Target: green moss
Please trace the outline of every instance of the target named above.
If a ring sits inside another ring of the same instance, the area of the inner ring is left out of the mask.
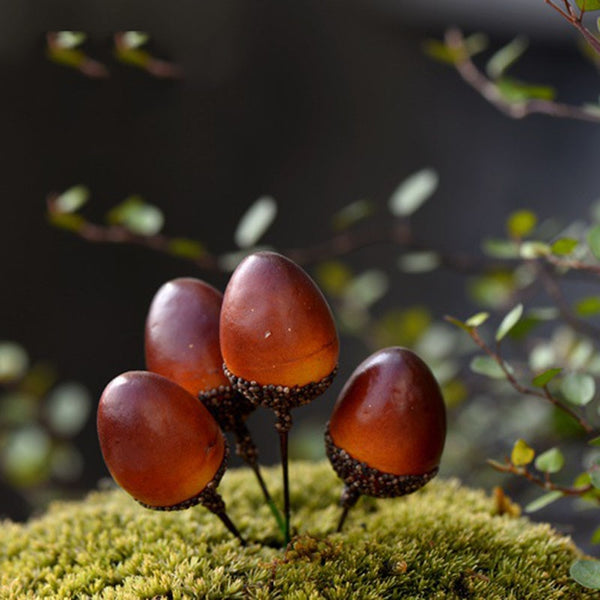
[[[253,542],[244,549],[206,509],[199,507],[181,512],[164,513],[145,510],[119,490],[93,493],[83,502],[53,504],[45,515],[21,525],[4,521],[0,530],[0,598],[156,598],[344,599],[353,598],[445,599],[460,598],[539,600],[592,598],[596,596],[569,579],[568,567],[580,554],[568,538],[560,536],[547,525],[536,525],[523,518],[494,515],[494,501],[481,492],[461,487],[457,481],[434,481],[412,496],[391,500],[361,499],[349,515],[343,535],[333,533],[340,512],[336,504],[342,487],[327,463],[292,463],[291,468],[293,523],[298,533],[287,552],[274,547],[279,538],[276,526],[250,471],[244,469],[228,471],[220,488],[231,516],[246,537]],[[279,468],[265,469],[266,480],[280,502]]]

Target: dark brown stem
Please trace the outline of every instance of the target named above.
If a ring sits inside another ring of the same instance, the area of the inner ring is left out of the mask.
[[[349,511],[357,502],[361,495],[354,486],[349,485],[345,485],[341,496],[340,503],[343,509],[336,531],[337,533],[341,532]]]
[[[484,75],[476,66],[471,59],[465,44],[465,40],[461,32],[457,29],[449,29],[445,35],[445,44],[454,51],[457,57],[454,66],[462,79],[474,89],[485,99],[503,113],[514,119],[521,119],[532,114],[544,114],[551,117],[575,119],[589,122],[600,123],[600,112],[595,112],[585,108],[555,102],[549,100],[533,99],[516,102],[507,100],[501,92],[497,84]],[[600,52],[600,42],[596,41],[598,47],[597,51]]]
[[[492,349],[484,342],[476,328],[469,328],[469,334],[475,343],[489,356],[496,362],[503,372],[506,379],[516,391],[522,394],[537,397],[549,402],[576,421],[588,434],[594,431],[588,422],[569,407],[561,402],[554,396],[551,393],[546,386],[539,390],[522,385],[514,376],[499,352]]]
[[[244,538],[243,538],[238,530],[231,520],[225,512],[215,512],[216,516],[222,521],[227,528],[240,542],[242,546],[246,546],[246,542]]]
[[[280,443],[280,448],[282,468],[283,482],[284,506],[284,545],[287,546],[290,541],[290,509],[289,486],[288,452],[288,429],[282,429],[279,431]]]
[[[581,496],[593,490],[593,484],[587,484],[582,486],[572,487],[559,485],[551,481],[550,477],[547,472],[543,478],[533,474],[526,467],[518,467],[512,464],[507,457],[504,464],[488,460],[488,464],[498,471],[513,474],[524,478],[541,488],[548,491],[558,491],[565,495],[572,496]]]

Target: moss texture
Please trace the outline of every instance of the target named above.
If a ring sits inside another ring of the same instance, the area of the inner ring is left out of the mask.
[[[200,506],[183,512],[164,513],[145,510],[119,490],[95,492],[82,502],[53,504],[44,515],[25,524],[3,523],[0,532],[0,598],[191,598],[312,599],[385,598],[420,599],[464,598],[538,600],[596,598],[595,593],[585,590],[569,578],[569,566],[580,554],[568,538],[560,536],[547,525],[536,525],[523,518],[496,515],[496,502],[481,492],[462,487],[455,480],[434,481],[412,496],[390,500],[362,498],[350,513],[343,534],[333,533],[339,516],[338,499],[342,487],[328,463],[292,463],[291,468],[293,523],[297,534],[287,551],[277,549],[278,531],[250,470],[243,469],[227,472],[220,488],[233,520],[252,543],[243,549],[217,519]],[[280,502],[280,471],[265,468],[265,479]]]

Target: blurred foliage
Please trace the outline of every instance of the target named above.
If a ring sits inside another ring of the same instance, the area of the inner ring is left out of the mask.
[[[92,407],[91,396],[85,387],[75,382],[59,382],[52,367],[42,362],[31,362],[26,350],[18,344],[3,340],[0,344],[0,479],[19,491],[34,506],[40,506],[50,497],[64,495],[64,487],[78,480],[83,470],[83,458],[77,446],[76,438],[88,420]]]

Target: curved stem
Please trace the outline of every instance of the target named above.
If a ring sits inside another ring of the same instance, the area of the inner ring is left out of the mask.
[[[340,504],[343,508],[343,510],[337,527],[336,532],[341,532],[349,511],[356,503],[361,495],[353,486],[349,485],[345,485],[340,500]]]
[[[233,432],[236,438],[236,452],[249,467],[253,470],[266,502],[277,523],[279,529],[285,536],[285,522],[280,512],[276,506],[269,492],[261,473],[258,461],[258,452],[255,444],[243,419],[240,416]]]

